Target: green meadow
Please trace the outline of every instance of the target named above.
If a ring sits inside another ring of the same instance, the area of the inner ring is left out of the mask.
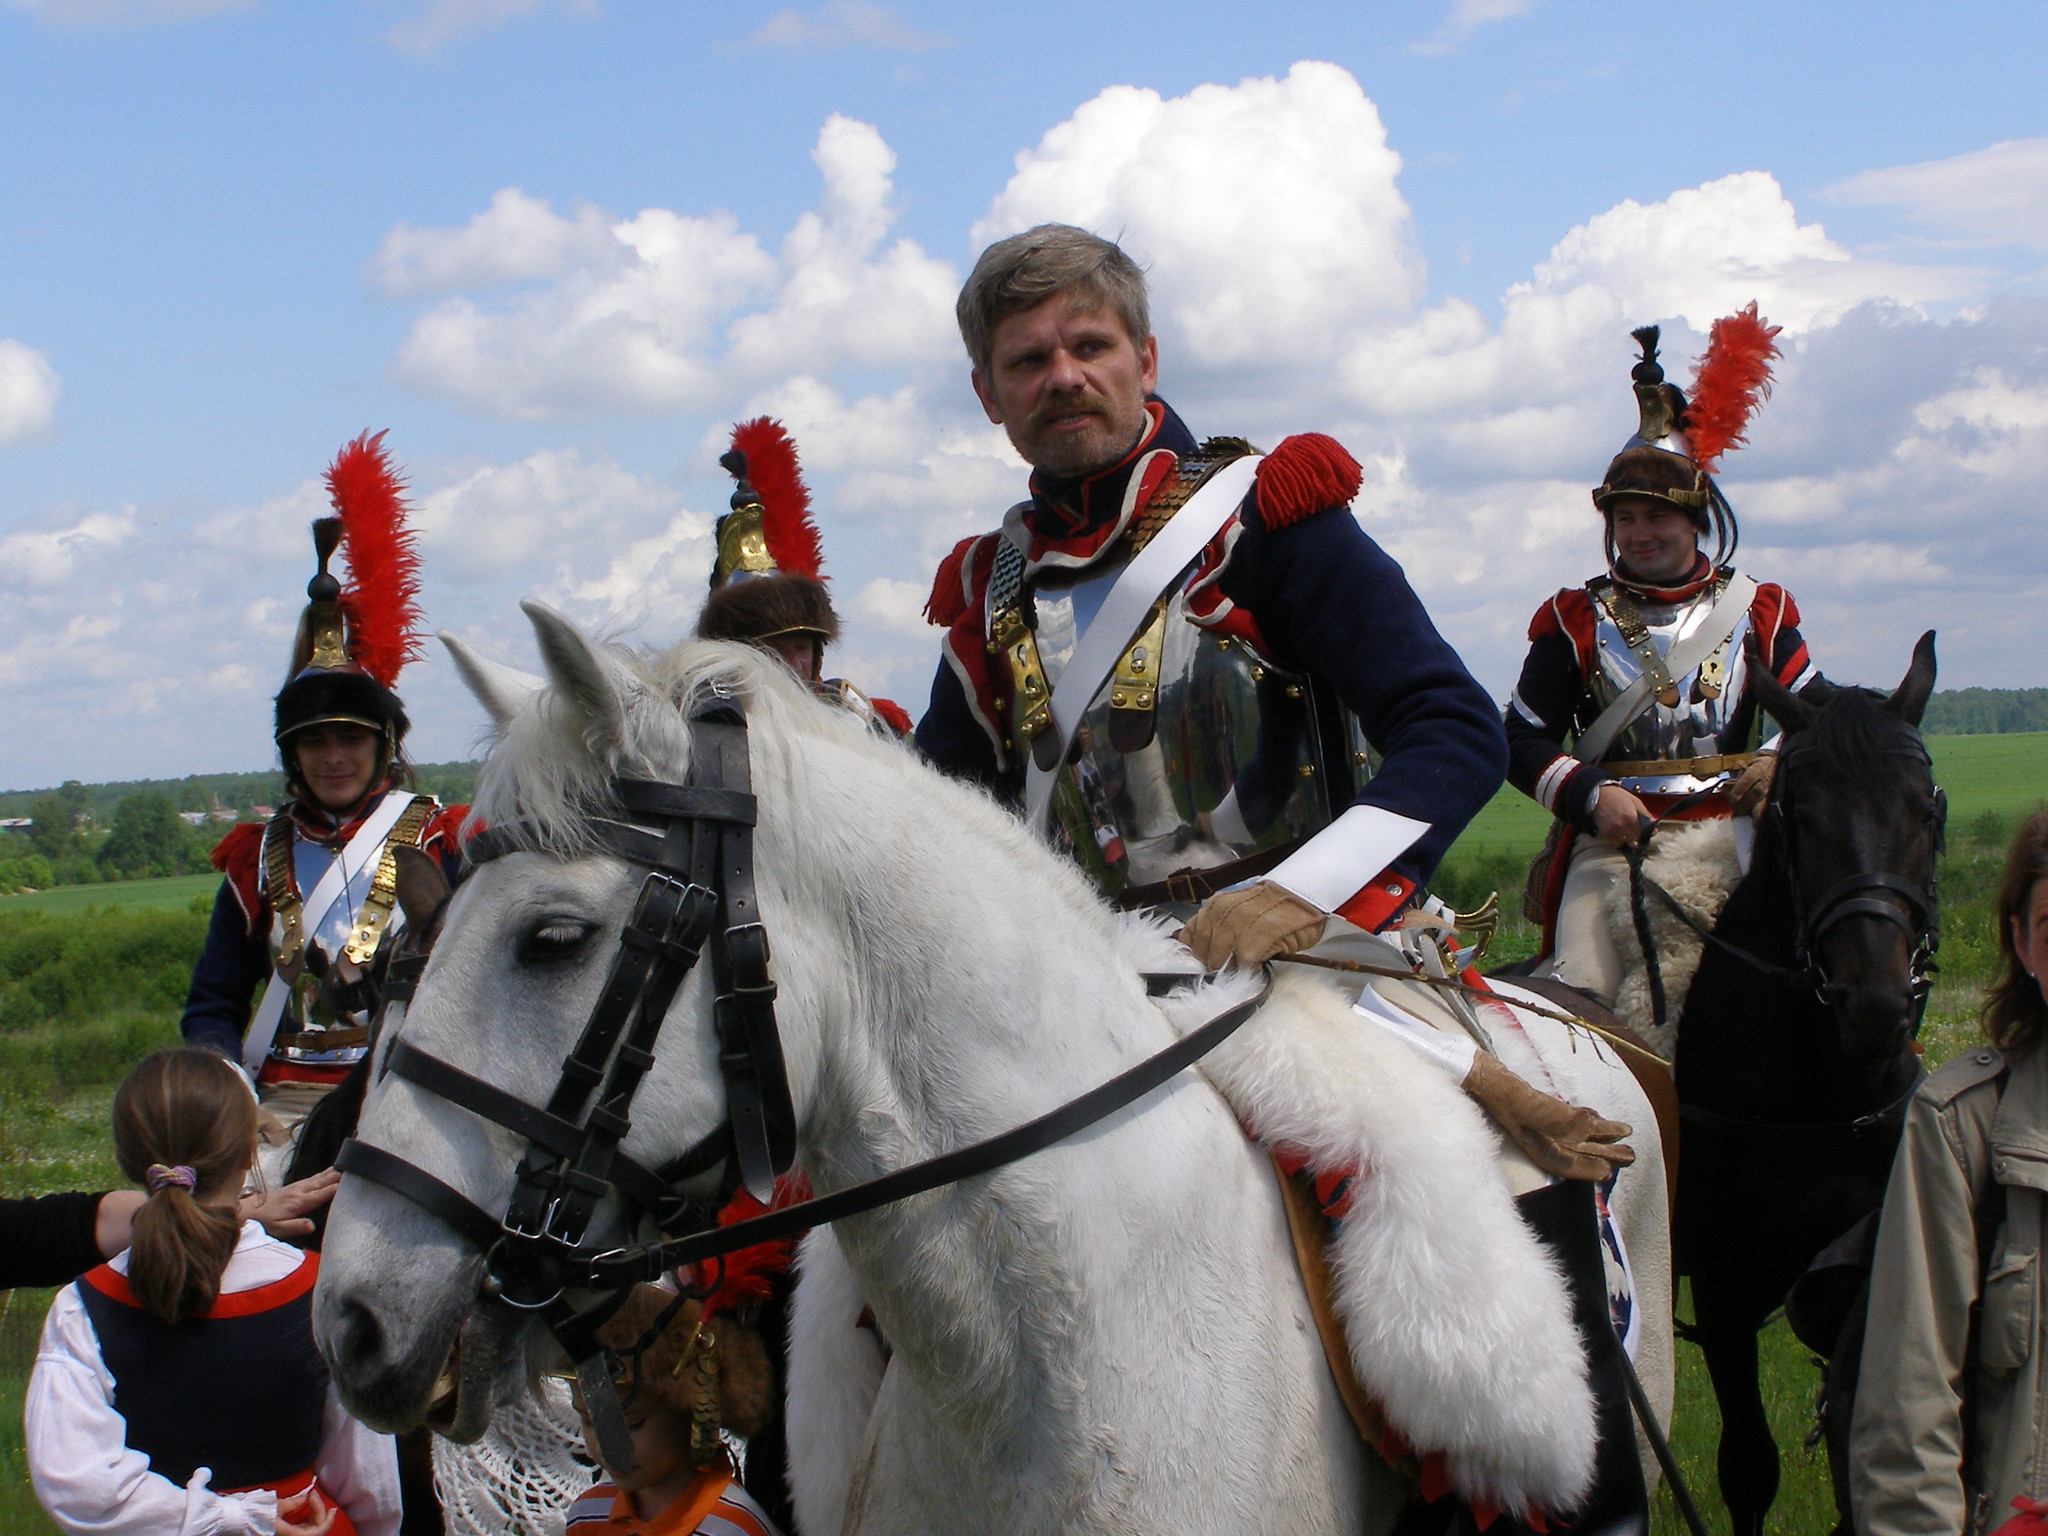
[[[112,1085],[141,1054],[176,1041],[176,1020],[217,882],[209,875],[68,887],[0,899],[0,1196],[117,1184],[105,1128]],[[1990,912],[2005,837],[2019,814],[2048,798],[2048,732],[2010,735],[1930,737],[1938,778],[1950,794],[1950,845],[1941,873],[1944,928],[1941,980],[1930,1005],[1924,1040],[1932,1064],[1973,1040],[1975,1002],[1993,958]],[[1505,790],[1461,838],[1435,884],[1463,910],[1498,890],[1504,915],[1493,953],[1507,959],[1532,952],[1538,937],[1519,913],[1523,873],[1546,832],[1543,812]],[[1835,1523],[1823,1458],[1801,1445],[1812,1424],[1816,1373],[1780,1320],[1766,1332],[1763,1371],[1786,1476],[1770,1528],[1799,1536],[1824,1536]],[[54,1530],[29,1493],[20,1432],[21,1398],[49,1292],[0,1292],[0,1536],[48,1536]],[[1679,1345],[1679,1395],[1671,1436],[1690,1484],[1715,1530],[1728,1528],[1711,1476],[1717,1420],[1697,1350]],[[1668,1493],[1658,1495],[1656,1536],[1682,1536]]]

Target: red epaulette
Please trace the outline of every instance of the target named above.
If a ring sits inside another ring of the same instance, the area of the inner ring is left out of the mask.
[[[1268,531],[1290,526],[1318,513],[1350,505],[1362,485],[1362,466],[1334,439],[1321,433],[1304,433],[1288,437],[1260,461],[1255,472],[1255,497],[1262,524]]]
[[[913,732],[913,722],[907,712],[893,700],[872,696],[868,702],[878,717],[900,738],[907,737]]]
[[[234,894],[243,916],[247,933],[255,937],[264,905],[260,887],[261,850],[266,823],[235,823],[216,845],[211,855],[212,865],[224,875],[227,886]]]
[[[422,830],[418,845],[422,851],[437,852],[444,848],[451,853],[459,848],[461,843],[460,833],[461,825],[470,810],[469,805],[457,804],[442,807],[431,816]]]
[[[1800,619],[1796,603],[1789,592],[1776,583],[1759,583],[1749,611],[1752,631],[1756,637],[1759,653],[1773,670],[1782,685],[1790,687],[1807,665],[1809,657],[1806,646],[1801,642],[1789,656],[1779,659],[1776,653],[1780,632],[1787,628],[1797,629]]]
[[[1528,637],[1532,643],[1554,633],[1563,633],[1572,643],[1581,677],[1588,675],[1594,650],[1596,618],[1592,599],[1583,587],[1562,589],[1536,611],[1529,626]]]

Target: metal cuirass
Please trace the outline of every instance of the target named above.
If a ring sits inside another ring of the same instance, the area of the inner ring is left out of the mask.
[[[1240,640],[1206,630],[1189,620],[1184,571],[1174,577],[1157,633],[1156,684],[1150,739],[1133,750],[1118,750],[1111,725],[1116,678],[1105,679],[1084,714],[1050,797],[1049,836],[1107,897],[1159,883],[1180,872],[1217,869],[1257,855],[1281,853],[1316,833],[1351,802],[1368,769],[1363,734],[1328,686],[1278,668]],[[1028,581],[1036,642],[1048,685],[1055,688],[1076,646],[1127,563],[1112,561],[1077,574],[1047,569]]]
[[[393,840],[389,835],[373,854],[363,849],[348,858],[349,876],[338,896],[319,913],[308,913],[299,904],[316,892],[342,850],[310,840],[292,831],[289,849],[295,913],[292,919],[273,894],[269,947],[273,970],[289,989],[270,1054],[282,1060],[313,1065],[349,1065],[367,1050],[367,1028],[375,1006],[375,979],[406,920],[394,901],[383,855]],[[393,836],[410,843],[434,803],[422,797],[393,830]]]
[[[1740,766],[1697,762],[1748,752],[1753,746],[1754,722],[1737,723],[1747,684],[1746,644],[1751,618],[1745,610],[1729,635],[1695,670],[1680,678],[1615,738],[1602,763],[1636,765],[1670,763],[1670,772],[1616,773],[1617,781],[1635,793],[1687,794],[1728,780]],[[1641,621],[1638,643],[1646,642],[1661,657],[1705,623],[1726,583],[1717,581],[1691,598],[1675,603],[1658,603],[1610,588],[1594,594],[1596,666],[1591,682],[1596,714],[1635,681],[1643,668],[1627,631],[1631,618]]]

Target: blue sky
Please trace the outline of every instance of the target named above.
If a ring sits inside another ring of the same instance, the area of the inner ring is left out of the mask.
[[[1779,390],[1723,478],[1748,527],[1749,567],[1794,587],[1823,666],[1854,681],[1895,679],[1918,628],[1942,628],[1946,683],[2038,684],[2045,549],[2034,479],[2048,435],[2048,139],[2042,103],[2048,19],[2038,7],[1723,6],[1685,10],[1521,0],[1285,7],[1039,5],[1023,12],[848,0],[790,8],[544,0],[0,0],[0,786],[256,766],[303,571],[313,478],[347,436],[385,426],[421,497],[431,617],[515,663],[529,655],[513,605],[530,591],[595,624],[666,642],[692,622],[725,425],[764,408],[788,420],[813,469],[853,678],[920,707],[933,649],[913,614],[936,553],[998,516],[1022,477],[972,409],[944,311],[981,238],[1053,216],[1120,233],[1155,273],[1167,391],[1203,431],[1336,431],[1372,471],[1358,514],[1399,556],[1483,681],[1504,695],[1537,600],[1598,563],[1584,492],[1628,429],[1628,325],[1661,319],[1683,359],[1715,314],[1755,296],[1788,329]],[[482,720],[431,660],[406,679],[425,757],[466,752]]]

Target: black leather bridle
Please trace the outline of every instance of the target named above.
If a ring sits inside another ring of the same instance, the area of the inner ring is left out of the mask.
[[[786,1237],[1006,1165],[1072,1135],[1157,1088],[1221,1043],[1265,1001],[1267,987],[1086,1094],[1005,1133],[837,1192],[721,1227],[714,1212],[737,1183],[765,1202],[795,1157],[796,1124],[775,1017],[768,942],[756,904],[751,842],[757,804],[751,791],[745,718],[734,702],[722,699],[691,717],[691,779],[682,785],[623,778],[611,782],[612,807],[584,822],[583,841],[647,871],[603,987],[545,1108],[533,1105],[401,1039],[392,1041],[379,1068],[527,1140],[505,1212],[497,1217],[417,1164],[358,1138],[344,1143],[335,1166],[383,1186],[436,1216],[485,1257],[481,1304],[541,1318],[573,1361],[607,1458],[630,1465],[630,1445],[596,1335],[635,1283],[652,1281],[671,1269]],[[715,990],[714,1025],[726,1098],[726,1121],[680,1157],[651,1170],[619,1150],[631,1127],[630,1111],[672,1001],[708,946]],[[613,1194],[626,1205],[631,1233],[645,1220],[672,1238],[600,1249],[587,1241],[599,1203]],[[541,829],[515,824],[482,831],[465,849],[471,864],[548,846]],[[386,995],[408,997],[418,969],[410,966]],[[597,1295],[580,1308],[570,1294]]]

